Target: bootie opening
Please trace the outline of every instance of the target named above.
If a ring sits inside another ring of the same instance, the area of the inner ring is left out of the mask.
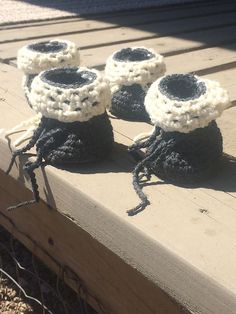
[[[52,41],[43,41],[45,42],[40,42],[32,44],[29,45],[28,48],[36,52],[45,53],[51,53],[55,52],[55,53],[60,51],[66,49],[67,45],[66,42]]]
[[[142,48],[124,48],[117,52],[113,57],[114,60],[126,62],[131,62],[148,60],[154,58],[155,56],[153,53],[146,49]]]
[[[158,87],[159,87],[160,92],[166,96],[170,99],[181,101],[186,101],[199,98],[202,95],[206,92],[206,86],[203,82],[199,82],[196,77],[190,74],[172,74],[174,75],[169,75],[164,77],[160,82]]]

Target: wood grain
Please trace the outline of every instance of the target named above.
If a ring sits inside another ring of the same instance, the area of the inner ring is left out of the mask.
[[[11,177],[6,177],[3,172],[7,167],[11,156],[8,144],[4,139],[0,138],[0,205],[0,222],[11,231],[33,251],[56,271],[60,268],[57,263],[66,265],[82,279],[89,291],[89,301],[97,308],[96,298],[100,301],[110,313],[119,314],[138,313],[142,314],[155,313],[160,314],[181,313],[185,310],[178,305],[178,302],[191,313],[202,314],[234,314],[236,306],[236,247],[236,128],[235,124],[236,106],[226,110],[218,122],[224,138],[225,163],[218,175],[201,186],[181,187],[165,183],[154,177],[150,185],[144,188],[152,204],[136,217],[128,217],[125,211],[138,204],[138,199],[133,189],[131,172],[135,163],[126,151],[134,136],[151,128],[148,124],[112,119],[116,143],[112,154],[106,161],[93,165],[64,170],[48,166],[35,171],[42,200],[40,204],[7,214],[5,209],[8,205],[31,197],[30,184],[22,169],[26,157],[19,160],[12,170]],[[130,24],[126,27],[119,26],[124,18],[118,13],[112,22],[108,17],[101,20],[72,19],[71,24],[60,21],[54,25],[49,22],[41,22],[31,28],[23,24],[24,33],[17,33],[17,29],[0,30],[0,34],[8,35],[10,41],[19,38],[18,42],[0,44],[0,58],[7,59],[15,58],[17,49],[23,44],[29,42],[26,38],[37,36],[36,30],[41,24],[43,36],[55,35],[57,25],[69,32],[76,32],[76,25],[80,25],[77,33],[64,37],[80,43],[83,65],[102,66],[110,53],[127,45],[144,45],[152,47],[165,54],[168,72],[195,72],[212,79],[218,80],[228,90],[234,106],[236,104],[235,59],[235,13],[231,7],[236,4],[232,2],[223,9],[232,13],[218,14],[223,5],[218,2],[209,16],[202,16],[209,11],[209,5],[197,4],[195,16],[187,18],[188,9],[177,8],[160,10],[139,12],[137,28],[131,27],[136,15],[130,12]],[[0,63],[0,128],[9,129],[33,114],[26,101],[20,86],[22,74],[12,66]],[[147,24],[145,19],[155,14],[159,20]],[[166,23],[160,19],[166,19],[176,13],[176,18]],[[55,244],[51,247],[48,242],[50,236]],[[75,284],[67,277],[68,282],[75,290]],[[7,220],[6,215],[15,223],[15,227]],[[25,238],[18,228],[31,237]],[[54,263],[46,253],[56,258]],[[47,202],[54,209],[48,209]],[[39,246],[35,250],[35,240]],[[124,19],[129,20],[128,12]],[[86,20],[89,25],[86,31]],[[204,8],[201,15],[200,7]]]
[[[130,137],[136,126],[136,134],[141,131],[142,124],[133,123],[133,128],[127,123],[125,129],[121,130],[122,121],[113,120],[117,143],[113,154],[109,160],[103,163],[88,167],[82,167],[68,172],[50,167],[36,171],[37,179],[39,183],[41,197],[45,200],[63,216],[71,217],[75,223],[126,263],[136,269],[146,278],[193,312],[199,313],[233,313],[236,304],[235,251],[236,232],[234,227],[236,222],[235,179],[235,161],[229,161],[225,168],[217,178],[210,181],[201,187],[193,187],[188,189],[166,184],[156,184],[144,188],[152,203],[146,210],[136,217],[131,218],[127,216],[126,210],[136,205],[138,200],[132,188],[132,177],[130,173],[133,167],[133,163],[125,148],[131,143]],[[9,128],[32,114],[24,100],[17,95],[16,85],[1,94],[5,99],[1,104],[1,113],[0,122],[2,127]],[[221,126],[226,143],[225,152],[234,155],[236,146],[231,144],[235,136],[234,116],[236,108],[232,108],[227,111]],[[9,161],[10,155],[6,142],[1,141],[0,146],[1,155],[0,168],[6,169]],[[18,169],[14,168],[11,175],[29,188],[29,183],[22,173],[22,160]],[[4,68],[12,69],[8,74],[11,79],[16,77],[14,68],[4,65]],[[6,75],[1,83],[7,80]]]
[[[195,4],[195,6],[184,6],[180,9],[178,6],[171,10],[162,10],[153,8],[152,10],[141,10],[132,15],[131,12],[116,13],[107,16],[97,15],[89,19],[79,18],[70,18],[38,23],[31,23],[30,27],[26,27],[22,31],[18,32],[11,28],[0,31],[0,43],[18,41],[36,39],[52,36],[57,37],[64,34],[78,33],[100,30],[107,30],[113,28],[118,28],[121,26],[135,26],[138,28],[142,25],[151,23],[152,22],[168,21],[194,17],[200,17],[206,15],[213,15],[217,18],[219,14],[228,13],[236,10],[236,4],[234,3],[227,5],[218,3],[218,5],[213,6],[208,4],[208,6],[200,6]],[[23,28],[25,25],[19,25],[17,26]]]

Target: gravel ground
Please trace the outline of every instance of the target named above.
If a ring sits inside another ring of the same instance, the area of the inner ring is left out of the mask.
[[[10,234],[0,226],[0,314],[25,314],[29,313],[42,314],[46,314],[50,313],[57,314],[97,314],[94,310],[77,296],[76,293],[67,286],[53,273],[27,250],[23,245],[16,240],[12,238]],[[42,304],[48,308],[43,310]],[[23,296],[25,291],[28,297]]]

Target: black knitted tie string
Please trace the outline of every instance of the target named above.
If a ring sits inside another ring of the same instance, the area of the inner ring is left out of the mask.
[[[141,201],[141,203],[134,208],[127,211],[127,212],[129,216],[133,216],[145,209],[147,205],[151,204],[150,203],[147,197],[143,191],[141,185],[140,180],[141,180],[143,176],[139,176],[140,172],[144,171],[144,175],[148,177],[150,180],[150,173],[149,169],[147,165],[150,160],[154,157],[159,150],[159,148],[158,144],[160,140],[158,136],[159,134],[160,136],[160,130],[156,127],[153,133],[149,138],[149,139],[143,142],[138,142],[133,144],[129,149],[131,152],[141,148],[144,148],[148,146],[153,141],[152,148],[147,156],[137,164],[132,173],[133,175],[133,186],[135,190]]]
[[[144,159],[137,164],[133,172],[133,185],[135,190],[137,194],[141,200],[140,204],[134,208],[127,211],[127,212],[129,216],[133,216],[142,211],[146,208],[146,206],[150,204],[150,203],[146,195],[142,190],[142,187],[140,181],[144,175],[145,176],[146,176],[149,181],[150,177],[153,172],[149,164],[149,162],[150,162],[155,158],[157,162],[161,159],[162,155],[168,154],[173,146],[177,143],[175,139],[169,139],[168,143],[164,145],[163,144],[159,138],[157,138],[155,142],[153,142],[147,155]],[[139,175],[142,170],[145,173],[141,176]]]
[[[17,156],[19,156],[31,149],[35,144],[39,138],[41,134],[43,131],[46,122],[44,118],[42,118],[40,123],[38,127],[35,131],[32,137],[27,145],[20,149],[13,152],[12,157],[8,168],[6,171],[7,176],[10,172]]]
[[[220,131],[217,126],[215,121],[212,121],[206,128],[199,128],[189,133],[171,132],[167,132],[157,127],[152,135],[145,142],[137,142],[129,148],[132,154],[142,148],[146,148],[143,160],[140,154],[138,162],[133,172],[133,185],[135,190],[141,201],[139,205],[128,211],[128,215],[134,215],[143,210],[149,203],[147,196],[142,192],[141,179],[145,176],[149,181],[153,173],[166,182],[178,184],[192,184],[206,179],[215,173],[220,166],[222,151],[222,137]]]

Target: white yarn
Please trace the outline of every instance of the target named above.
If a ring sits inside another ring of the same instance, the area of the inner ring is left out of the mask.
[[[42,72],[37,76],[34,79],[31,86],[31,92],[29,96],[30,102],[34,110],[46,117],[56,119],[63,122],[86,121],[93,117],[104,113],[107,107],[110,106],[111,96],[109,86],[107,81],[97,70],[81,67],[76,69],[78,72],[87,71],[94,73],[97,77],[90,83],[80,87],[70,88],[65,88],[60,86],[56,86],[42,80],[42,77],[46,71]],[[79,107],[80,111],[76,111]]]
[[[148,138],[153,134],[155,130],[155,126],[154,126],[151,131],[147,132],[144,132],[139,134],[133,138],[133,142],[135,143],[139,143],[144,141]]]
[[[114,55],[119,51],[116,51],[107,59],[105,69],[105,76],[109,81],[112,94],[118,90],[125,85],[140,84],[144,90],[148,90],[148,85],[164,74],[166,69],[163,56],[157,53],[152,49],[148,49],[144,47],[132,47],[131,50],[140,49],[144,49],[148,51],[155,56],[147,60],[137,61],[121,61],[114,59]]]
[[[30,49],[28,44],[20,49],[19,49],[17,57],[17,67],[21,70],[26,74],[37,74],[44,70],[51,68],[60,66],[61,67],[69,65],[79,65],[80,58],[79,53],[76,46],[73,42],[66,40],[54,39],[47,42],[48,43],[58,42],[66,45],[60,51],[50,52],[41,52]],[[41,42],[36,42],[32,44],[38,44]]]
[[[162,94],[158,87],[162,78],[160,78],[153,83],[147,93],[145,100],[145,107],[151,119],[152,123],[160,127],[165,131],[171,132],[174,131],[185,133],[191,132],[195,129],[205,127],[213,120],[220,116],[224,109],[228,108],[230,105],[230,101],[229,96],[226,90],[222,88],[218,82],[205,79],[195,76],[198,81],[204,83],[207,91],[198,98],[185,101],[181,101],[169,99],[166,95]]]
[[[29,119],[22,122],[11,129],[5,132],[4,136],[7,138],[8,138],[13,134],[20,133],[24,132],[24,134],[14,141],[13,146],[14,148],[17,147],[24,142],[31,138],[34,131],[35,131],[39,124],[41,120],[41,114],[37,114]]]

